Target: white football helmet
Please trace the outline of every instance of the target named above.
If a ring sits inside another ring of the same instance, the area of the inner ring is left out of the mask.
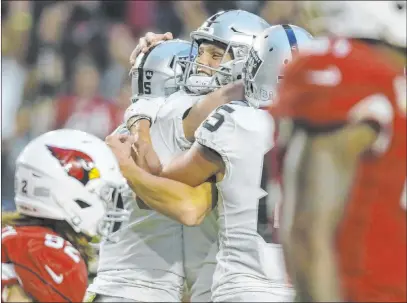
[[[30,142],[20,154],[16,161],[15,186],[15,200],[18,212],[27,216],[65,221],[78,233],[83,233],[89,236],[100,235],[107,238],[114,232],[118,230],[121,224],[129,218],[130,211],[124,202],[121,193],[126,184],[114,155],[106,144],[98,138],[90,134],[78,130],[60,129],[43,134]]]
[[[204,41],[219,43],[225,46],[225,54],[218,68],[213,68],[199,64],[196,60],[180,60],[178,61],[186,66],[184,74],[179,84],[194,93],[202,94],[207,93],[240,78],[243,66],[243,59],[247,54],[253,42],[254,38],[270,25],[259,16],[243,10],[230,10],[219,12],[209,18],[196,30],[191,33],[192,42],[194,47],[198,48],[200,43]],[[211,69],[215,72],[213,76],[209,76],[197,74],[197,68],[200,66]],[[233,55],[233,60],[226,62],[224,57],[230,51]]]
[[[407,1],[307,1],[305,7],[308,12],[314,12],[320,16],[310,21],[310,27],[319,32],[324,31],[329,34],[345,37],[374,39],[375,40],[382,40],[392,45],[399,47],[406,48],[407,8]]]

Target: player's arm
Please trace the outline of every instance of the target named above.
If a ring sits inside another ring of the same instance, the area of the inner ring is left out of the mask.
[[[33,302],[33,300],[26,294],[21,286],[17,284],[13,284],[15,285],[8,286],[6,291],[7,293],[5,297],[5,302]]]
[[[209,94],[203,99],[192,106],[187,115],[183,120],[183,126],[185,138],[191,142],[195,141],[194,134],[199,126],[208,116],[211,112],[219,106],[227,103],[234,100],[242,100],[244,96],[244,86],[243,81],[236,81],[225,86]]]
[[[212,202],[211,183],[205,181],[223,169],[223,161],[213,152],[207,151],[209,150],[196,142],[191,148],[170,164],[169,168],[164,168],[161,176],[155,176],[137,166],[134,161],[129,161],[122,170],[124,176],[133,190],[140,199],[151,208],[186,225],[198,225],[212,208]],[[176,180],[180,179],[194,185],[192,186]],[[172,177],[174,180],[167,178]]]
[[[161,171],[161,164],[157,155],[152,146],[150,131],[151,124],[155,121],[157,113],[164,102],[164,98],[155,98],[153,99],[141,99],[129,106],[125,113],[124,118],[127,129],[128,129],[133,137],[136,149],[136,153],[134,153],[133,157],[137,164],[144,169],[156,175]]]
[[[154,175],[158,175],[162,169],[161,163],[152,145],[150,133],[150,124],[148,120],[142,119],[144,120],[140,120],[131,127],[130,132],[134,137],[135,141],[134,144],[136,148],[136,154],[133,154],[133,158],[140,167]]]
[[[288,269],[301,299],[308,301],[341,301],[341,296],[335,257],[335,235],[338,224],[340,222],[351,183],[361,154],[371,147],[377,137],[377,133],[374,127],[367,123],[359,123],[346,126],[335,132],[306,137],[302,145],[304,149],[297,169],[294,170],[294,175],[289,174],[290,169],[288,166],[293,165],[294,159],[290,157],[290,151],[294,157],[299,152],[297,144],[304,138],[297,137],[291,141],[285,161],[285,172],[284,181],[287,191],[295,191],[297,199],[294,205],[284,205],[284,211],[292,212],[283,214],[282,236]],[[299,178],[293,183],[296,174]],[[287,198],[286,203],[290,203]]]
[[[15,235],[16,231],[10,226],[6,226],[8,227],[2,229],[2,251],[1,277],[2,281],[1,293],[2,301],[7,302],[32,302],[32,299],[26,294],[24,290],[19,284],[19,278],[12,263],[6,263],[6,260],[9,260],[7,251],[5,243],[3,241],[7,236]]]

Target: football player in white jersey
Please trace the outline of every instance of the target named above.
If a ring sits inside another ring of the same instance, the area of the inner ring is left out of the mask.
[[[158,112],[155,118],[151,119],[154,123],[151,128],[152,143],[159,156],[161,163],[165,165],[175,156],[190,147],[194,138],[193,133],[199,125],[213,109],[233,98],[243,98],[243,83],[232,84],[205,97],[207,93],[215,90],[241,77],[244,56],[246,56],[253,41],[253,36],[257,35],[269,26],[264,20],[253,14],[239,10],[216,13],[203,23],[201,27],[191,33],[193,44],[198,47],[198,57],[194,60],[188,59],[180,60],[176,63],[184,66],[185,72],[179,83],[182,89],[168,98]],[[217,242],[216,213],[211,212],[198,227],[184,227],[183,231],[184,247],[183,245],[185,275],[188,288],[192,290],[191,298],[193,302],[208,302],[211,296],[210,288],[216,262]],[[132,119],[138,120],[140,116],[147,117],[152,113],[147,109],[140,109],[140,102],[130,107],[126,114],[127,125],[131,129]],[[216,204],[216,195],[211,195],[211,183],[203,186],[204,193]],[[185,222],[184,217],[188,220],[189,216],[175,218],[186,225],[196,225],[198,222]],[[209,248],[208,244],[214,243],[208,256]]]
[[[122,299],[146,301],[180,301],[185,270],[188,286],[194,290],[193,301],[208,301],[210,297],[210,289],[215,262],[217,229],[215,216],[208,216],[200,227],[183,228],[181,224],[145,207],[139,200],[136,209],[133,213],[129,225],[117,235],[117,243],[106,242],[102,244],[97,277],[89,288],[88,297],[96,301],[116,301]],[[156,120],[156,111],[163,105],[163,99],[159,96],[166,96],[168,92],[168,83],[174,91],[174,77],[170,76],[169,68],[176,68],[176,77],[180,67],[193,61],[187,60],[190,50],[185,54],[173,55],[166,47],[169,42],[160,45],[161,50],[155,48],[139,56],[134,69],[133,81],[135,108],[148,104],[148,110],[142,117],[148,116],[152,121]],[[172,104],[163,107],[152,130],[152,140],[162,163],[168,162],[176,153],[180,152],[191,144],[184,138],[181,120],[183,114],[197,101],[205,97],[204,95],[187,93],[183,91],[171,95]],[[194,130],[216,105],[210,104],[210,108],[205,110],[201,105],[192,110],[189,118],[184,120],[184,125],[195,125]],[[214,94],[215,100],[230,100],[229,92],[235,94],[236,85]],[[197,280],[198,272],[203,264],[208,264],[209,269],[202,271],[210,273]],[[148,121],[140,120],[134,124],[136,131],[140,130],[139,126]],[[212,261],[205,259],[211,246],[213,253]],[[143,139],[151,140],[142,132],[136,132]],[[266,26],[261,18],[261,23],[258,33]],[[120,126],[118,132],[126,131],[125,127]],[[185,246],[183,242],[191,242]],[[243,87],[240,83],[241,92]],[[193,121],[200,118],[198,122]]]
[[[184,282],[183,254],[182,249],[182,225],[158,213],[147,208],[141,201],[137,200],[133,207],[133,211],[129,221],[115,237],[114,241],[105,241],[101,243],[97,276],[88,289],[87,300],[91,302],[149,302],[160,301],[177,302],[181,300]],[[170,95],[179,89],[173,77],[182,74],[181,70],[175,70],[173,66],[176,58],[189,55],[191,43],[186,41],[174,40],[155,45],[148,53],[139,55],[132,71],[132,102],[138,103],[149,102],[158,106],[163,102],[165,97]],[[120,133],[128,133],[126,126],[121,124],[115,132]],[[157,151],[162,150],[158,145]]]
[[[193,133],[199,125],[216,106],[238,96],[243,96],[242,83],[226,87],[205,98],[205,94],[218,88],[237,78],[240,74],[234,64],[239,62],[247,53],[255,35],[269,26],[264,20],[250,13],[242,11],[231,11],[224,13],[219,13],[211,17],[196,31],[191,34],[195,43],[199,44],[200,54],[196,61],[186,58],[176,63],[185,67],[185,72],[180,82],[184,89],[168,97],[164,104],[159,106],[145,102],[137,102],[126,113],[127,126],[144,140],[150,141],[141,130],[140,125],[148,121],[139,118],[148,118],[153,124],[151,130],[151,140],[158,154],[161,164],[166,164],[177,154],[190,147],[194,138]],[[183,248],[185,273],[188,287],[192,289],[192,301],[202,301],[207,302],[211,298],[210,289],[214,269],[216,262],[215,256],[217,251],[216,238],[217,232],[214,214],[208,215],[199,227],[183,227],[183,234],[184,243]],[[207,183],[204,187],[203,193],[215,201],[211,195],[211,184]],[[195,225],[196,222],[184,222],[182,218],[173,218],[188,225]],[[140,111],[144,104],[148,108]],[[211,255],[207,254],[211,245]],[[157,107],[161,107],[157,115]],[[219,72],[221,66],[223,73]],[[235,21],[238,16],[240,21]],[[198,270],[202,273],[198,276]],[[203,98],[202,102],[196,103]],[[151,165],[146,166],[151,169]]]
[[[274,122],[267,113],[259,108],[268,104],[274,99],[277,83],[282,77],[282,68],[304,44],[311,40],[311,35],[299,27],[287,25],[277,25],[266,30],[257,37],[246,61],[244,75],[246,101],[234,101],[219,107],[201,124],[195,134],[195,142],[190,149],[164,166],[159,177],[150,174],[139,167],[129,157],[132,142],[129,138],[120,140],[113,137],[109,138],[108,143],[118,158],[123,174],[135,192],[146,204],[162,213],[174,218],[178,218],[181,209],[187,219],[183,220],[188,223],[201,221],[211,206],[211,200],[201,193],[203,184],[212,176],[216,176],[218,189],[221,197],[218,207],[219,219],[219,251],[217,255],[217,265],[213,280],[212,291],[212,301],[217,302],[229,301],[234,302],[268,302],[289,301],[293,299],[294,291],[288,284],[286,279],[284,261],[280,245],[268,243],[263,236],[264,227],[258,221],[258,209],[267,194],[263,187],[266,170],[263,164],[263,160],[266,154],[273,146],[273,128]]]

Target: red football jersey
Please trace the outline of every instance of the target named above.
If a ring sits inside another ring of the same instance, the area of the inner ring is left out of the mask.
[[[279,99],[270,109],[271,114],[277,118],[287,117],[318,129],[364,120],[372,120],[380,124],[380,133],[371,153],[362,157],[357,168],[354,182],[349,195],[344,215],[338,229],[337,240],[338,263],[345,299],[352,301],[385,301],[389,302],[406,301],[406,174],[406,80],[402,71],[392,66],[385,57],[364,43],[342,39],[317,41],[317,46],[311,53],[297,58],[286,68],[284,80],[280,87]]]
[[[47,228],[36,226],[28,226],[14,227],[8,226],[2,229],[2,264],[8,268],[7,274],[2,274],[2,282],[3,286],[19,283],[26,293],[28,295],[39,302],[82,302],[87,287],[88,279],[86,264],[76,249],[68,242],[51,230]]]

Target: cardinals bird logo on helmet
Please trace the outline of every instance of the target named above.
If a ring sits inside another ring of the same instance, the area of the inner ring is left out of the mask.
[[[86,154],[80,151],[69,149],[65,149],[47,145],[47,147],[53,156],[58,159],[61,165],[64,169],[68,175],[78,180],[85,186],[90,180],[100,178],[100,174],[99,170],[95,167],[94,162],[92,158]]]

